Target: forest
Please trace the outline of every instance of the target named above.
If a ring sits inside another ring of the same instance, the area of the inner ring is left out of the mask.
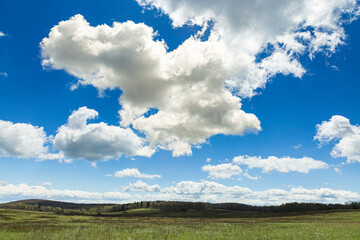
[[[351,202],[343,204],[306,203],[299,203],[297,202],[287,203],[275,206],[257,206],[235,203],[218,203],[196,202],[168,201],[144,201],[120,204],[84,204],[44,200],[30,199],[32,200],[23,200],[0,204],[0,208],[5,209],[12,209],[32,211],[52,212],[57,214],[82,215],[101,215],[111,213],[123,213],[129,210],[140,209],[156,209],[164,211],[186,211],[190,210],[197,211],[209,211],[224,210],[233,211],[254,212],[279,213],[302,212],[333,210],[360,209],[360,202]]]

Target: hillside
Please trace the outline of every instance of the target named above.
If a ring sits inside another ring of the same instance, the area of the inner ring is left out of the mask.
[[[160,210],[163,212],[184,212],[191,211],[199,212],[204,211],[209,212],[220,211],[227,211],[269,213],[311,212],[315,211],[334,210],[356,209],[360,209],[360,202],[353,202],[345,204],[333,204],[311,203],[288,203],[276,206],[254,206],[236,203],[218,203],[196,202],[164,201],[145,201],[122,204],[86,204],[36,199],[14,201],[6,203],[0,204],[0,208],[7,209],[12,209],[38,211],[53,212],[60,214],[74,214],[89,215],[120,214],[129,212],[129,210],[144,209],[151,209]]]
[[[36,205],[46,207],[55,207],[53,208],[59,207],[65,209],[79,209],[83,208],[88,209],[92,208],[110,206],[115,205],[113,204],[92,204],[78,203],[66,202],[49,200],[39,199],[27,199],[25,200],[13,201],[6,203],[0,204],[0,208],[12,208],[12,206],[21,205],[21,204],[28,205]]]

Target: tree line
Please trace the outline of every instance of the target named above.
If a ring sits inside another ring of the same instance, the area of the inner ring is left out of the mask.
[[[291,203],[287,203],[276,206],[255,206],[243,204],[235,203],[217,203],[195,202],[166,201],[165,201],[143,201],[139,202],[129,203],[105,207],[111,212],[119,212],[134,209],[146,208],[157,209],[168,211],[206,210],[224,210],[243,211],[266,212],[300,212],[313,211],[328,210],[351,209],[360,209],[360,202],[351,202],[344,204],[335,204],[313,203],[301,203],[295,202]]]
[[[61,204],[56,204],[52,201],[43,201],[39,203],[25,203],[20,201],[20,202],[9,203],[0,205],[0,208],[36,211],[53,212],[57,214],[95,215],[100,215],[105,213],[124,212],[134,209],[157,209],[165,211],[186,211],[193,210],[197,211],[212,210],[247,211],[254,212],[272,212],[276,213],[297,212],[304,212],[328,210],[360,209],[360,202],[351,202],[344,204],[305,203],[300,203],[296,202],[283,204],[276,206],[254,206],[236,203],[217,203],[195,202],[167,201],[144,201],[122,204],[110,205],[98,204],[82,204],[80,207],[79,204],[73,206],[69,203]]]

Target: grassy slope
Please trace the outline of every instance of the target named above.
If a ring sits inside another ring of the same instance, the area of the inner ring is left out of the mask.
[[[74,216],[56,215],[52,213],[11,210],[0,210],[0,239],[81,239],[178,239],[301,239],[360,239],[360,210],[353,210],[338,212],[326,212],[288,216],[262,216],[255,214],[246,216],[238,214],[242,218],[237,218],[232,215],[227,216],[225,212],[219,213],[222,218],[203,212],[201,217],[194,217],[195,212],[187,212],[188,218],[173,216],[174,212],[162,212],[158,210],[144,209],[130,210],[122,217],[104,216],[100,217],[84,216]]]

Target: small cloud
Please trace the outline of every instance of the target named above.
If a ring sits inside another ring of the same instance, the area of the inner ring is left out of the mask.
[[[258,180],[261,178],[258,176],[254,177],[254,176],[249,175],[247,171],[243,174],[243,176],[248,178],[252,180]]]
[[[294,149],[300,149],[302,146],[301,142],[300,144],[293,146]]]
[[[26,159],[31,158],[37,158],[42,155],[46,154],[48,149],[46,145],[48,141],[46,134],[43,127],[34,126],[29,123],[12,123],[14,122],[0,120],[0,155],[6,157],[13,157]]]
[[[338,115],[333,115],[329,121],[324,121],[320,124],[316,125],[317,130],[314,139],[320,143],[320,146],[324,144],[336,141],[335,145],[332,149],[330,155],[335,158],[343,157],[347,158],[347,164],[358,162],[360,163],[360,152],[358,151],[360,144],[360,126],[351,124],[349,119],[345,117]],[[344,165],[345,163],[340,164]]]
[[[5,37],[7,35],[5,34],[4,33],[0,31],[0,37]]]
[[[213,165],[206,165],[201,168],[203,172],[208,172],[209,174],[208,178],[215,179],[229,179],[234,176],[243,176],[244,174],[243,170],[238,166],[231,163],[221,163],[223,164]]]
[[[113,174],[113,176],[119,178],[130,177],[141,178],[150,179],[157,178],[161,178],[161,175],[153,174],[154,175],[142,173],[136,168],[128,168],[126,169],[125,169],[118,171]]]
[[[67,163],[68,164],[73,163],[73,159],[60,159],[59,162],[62,163]]]
[[[211,162],[211,158],[207,158],[206,161],[206,163],[210,163]]]
[[[332,64],[331,69],[334,71],[340,71],[340,70],[337,66],[333,65]]]
[[[146,183],[140,180],[138,180],[138,181],[134,183],[130,183],[129,186],[125,187],[122,188],[123,191],[128,192],[159,192],[161,191],[161,187],[158,185],[157,184],[153,185],[149,185]]]
[[[225,160],[219,160],[220,163],[225,163],[229,162],[229,159],[226,158]]]
[[[44,182],[39,185],[43,186],[48,187],[52,186],[52,183],[50,182]]]
[[[96,162],[92,162],[91,165],[92,167],[97,168],[97,166]]]
[[[7,77],[8,75],[8,74],[4,72],[0,72],[0,77]]]
[[[339,174],[343,173],[342,172],[341,169],[340,169],[336,167],[335,169],[334,167],[334,171]]]

